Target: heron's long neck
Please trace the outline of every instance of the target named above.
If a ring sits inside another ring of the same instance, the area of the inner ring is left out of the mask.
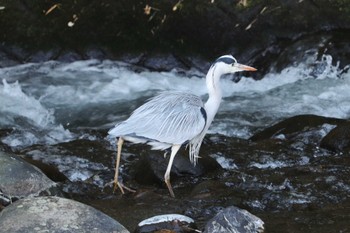
[[[207,115],[207,123],[206,128],[210,128],[209,127],[215,116],[217,112],[221,102],[222,96],[220,85],[220,79],[221,73],[215,72],[215,66],[214,66],[210,68],[206,77],[206,83],[208,90],[209,97],[204,107],[206,111]]]

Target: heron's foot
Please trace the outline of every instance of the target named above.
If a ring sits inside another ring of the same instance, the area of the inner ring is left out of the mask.
[[[119,187],[119,191],[120,190],[122,194],[125,194],[124,189],[130,192],[135,192],[137,191],[126,186],[121,182],[117,181],[116,183],[114,179],[113,181],[109,182],[105,185],[105,187],[108,186],[112,186],[113,184],[113,192],[114,194]]]
[[[125,194],[124,189],[124,185],[121,184],[123,183],[121,183],[117,181],[118,182],[114,182],[113,191],[113,193],[115,193],[117,189],[117,186],[119,188],[122,194]]]
[[[136,190],[130,188],[124,185],[123,183],[119,182],[113,182],[114,184],[113,193],[116,191],[117,187],[118,187],[123,195],[125,193],[124,190],[125,189],[130,192],[136,192]]]

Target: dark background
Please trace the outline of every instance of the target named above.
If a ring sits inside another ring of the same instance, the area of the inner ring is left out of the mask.
[[[223,54],[230,53],[243,62],[249,61],[260,68],[261,73],[268,70],[272,63],[276,69],[282,68],[295,58],[293,54],[288,54],[288,50],[297,51],[299,47],[291,47],[303,40],[303,45],[318,49],[321,55],[325,52],[331,54],[335,60],[341,60],[343,64],[350,64],[349,47],[348,43],[350,36],[350,0],[305,0],[301,1],[281,0],[258,0],[252,1],[225,0],[205,1],[201,0],[165,1],[103,0],[99,1],[85,0],[66,0],[58,1],[46,0],[20,1],[0,0],[0,60],[10,60],[14,62],[1,62],[1,67],[17,63],[55,59],[72,60],[94,58],[117,59],[126,55],[154,56],[154,54],[171,54],[186,64],[186,58],[197,56],[209,61]],[[303,52],[308,48],[299,48]]]

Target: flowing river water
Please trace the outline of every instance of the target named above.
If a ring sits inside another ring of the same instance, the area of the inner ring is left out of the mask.
[[[349,169],[341,168],[327,171],[324,180],[329,183],[338,180],[332,193],[320,189],[321,197],[312,191],[317,176],[319,167],[337,158],[346,164],[349,159],[337,154],[326,155],[305,136],[298,139],[305,145],[302,150],[309,151],[297,158],[289,158],[283,148],[276,148],[277,152],[266,151],[260,148],[247,151],[249,146],[248,139],[257,132],[282,120],[296,115],[307,114],[346,119],[350,119],[350,72],[348,68],[340,69],[331,56],[325,55],[320,61],[316,61],[316,56],[311,55],[306,59],[290,66],[277,73],[272,71],[260,80],[243,77],[235,83],[230,75],[221,80],[223,91],[223,102],[209,132],[208,141],[203,149],[211,151],[210,143],[221,145],[224,149],[226,137],[232,141],[229,147],[219,152],[212,151],[212,156],[222,167],[221,172],[206,176],[197,182],[188,175],[178,183],[179,190],[175,189],[184,200],[157,197],[122,197],[102,188],[113,176],[114,142],[106,138],[106,132],[118,122],[127,118],[132,111],[150,97],[164,90],[176,90],[189,91],[206,99],[205,74],[195,69],[184,71],[175,69],[168,72],[156,72],[122,62],[106,60],[90,60],[67,63],[52,61],[19,65],[0,69],[0,128],[5,131],[0,140],[13,151],[57,168],[68,180],[63,182],[62,189],[68,196],[92,205],[113,216],[123,224],[132,228],[136,223],[153,214],[163,214],[167,210],[189,215],[203,224],[216,210],[231,204],[238,204],[261,216],[265,222],[274,221],[270,225],[270,232],[278,232],[279,227],[284,224],[293,231],[299,229],[317,229],[313,232],[322,232],[322,225],[332,225],[336,219],[333,215],[327,219],[327,208],[333,211],[329,204],[341,205],[342,201],[349,204],[349,200],[343,196],[350,196],[350,183],[337,176],[345,177],[349,175]],[[213,197],[209,202],[201,201],[195,190],[190,195],[186,193],[186,182],[205,185],[210,183],[211,178],[224,180],[225,188],[218,201]],[[278,178],[271,173],[281,174],[281,169],[301,168],[306,166],[312,167],[316,175],[312,181],[297,185],[294,179],[302,179],[299,173],[288,176],[285,172]],[[130,144],[126,149],[121,173],[128,179],[127,171],[134,170],[127,165],[139,159],[138,153],[148,154],[149,150],[141,146],[136,146],[136,152]],[[335,126],[324,125],[313,133],[325,135]],[[317,209],[323,203],[326,207],[320,211],[314,212],[320,219],[311,212],[297,215],[306,208]],[[240,154],[236,157],[225,157],[224,153]],[[167,192],[159,183],[157,188],[163,189],[162,194],[167,196]],[[339,214],[350,214],[343,209],[339,208]],[[235,189],[238,183],[239,191],[228,191],[225,189]],[[284,191],[289,189],[289,194],[285,196]],[[312,159],[319,158],[319,164]],[[278,152],[284,156],[274,156]],[[146,209],[154,209],[149,214]],[[139,213],[131,217],[129,213]],[[299,203],[302,207],[294,207]],[[289,220],[294,222],[288,225]],[[233,179],[235,175],[240,178]]]

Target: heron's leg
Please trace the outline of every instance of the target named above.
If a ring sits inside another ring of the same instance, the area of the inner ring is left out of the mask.
[[[115,191],[117,186],[118,186],[122,193],[123,194],[124,194],[123,185],[119,183],[118,179],[119,171],[120,159],[121,155],[122,147],[124,140],[122,137],[119,137],[119,140],[117,142],[117,150],[116,165],[115,169],[114,184],[114,191]]]
[[[174,158],[181,146],[182,145],[173,145],[171,149],[171,154],[167,168],[166,173],[165,171],[164,179],[169,191],[171,196],[174,197],[175,197],[170,181],[170,174]]]

